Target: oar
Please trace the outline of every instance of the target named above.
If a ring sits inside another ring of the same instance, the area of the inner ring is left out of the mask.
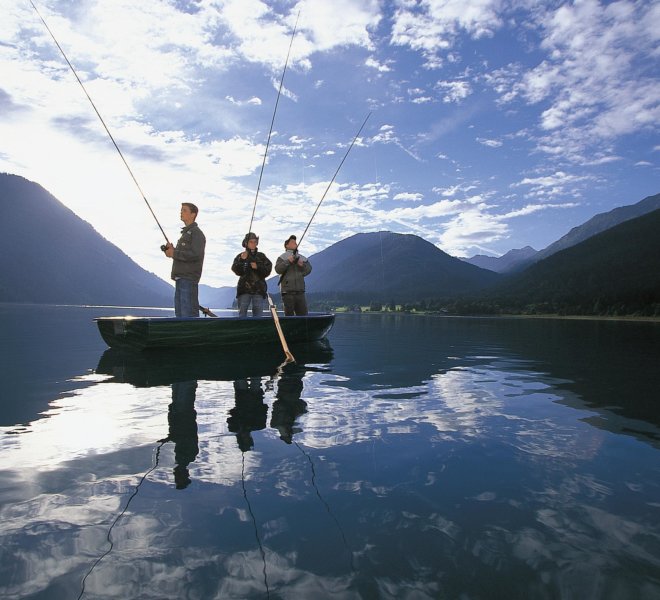
[[[277,331],[285,354],[287,363],[291,362],[295,362],[295,359],[288,347],[286,340],[284,336],[276,309],[276,308],[269,293],[267,297],[269,304],[270,310],[272,314]]]

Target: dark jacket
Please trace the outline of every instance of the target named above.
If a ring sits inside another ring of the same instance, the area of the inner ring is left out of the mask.
[[[186,279],[198,283],[201,277],[205,251],[206,238],[195,221],[181,230],[181,236],[176,245],[174,250],[171,277],[174,280],[178,278]]]
[[[307,258],[297,254],[296,262],[290,264],[288,257],[293,253],[288,249],[285,253],[278,257],[275,267],[275,271],[281,275],[279,283],[281,287],[281,294],[305,291],[305,285],[304,278],[311,272],[312,268],[311,264]],[[298,258],[303,258],[303,266],[299,266],[297,262]]]
[[[262,253],[257,251],[251,256],[248,250],[248,257],[244,260],[239,253],[235,258],[232,265],[232,270],[239,278],[237,289],[237,297],[244,294],[258,294],[265,298],[267,295],[267,284],[265,280],[270,274],[272,269],[272,262]],[[257,266],[256,270],[250,266],[250,262],[256,262]]]

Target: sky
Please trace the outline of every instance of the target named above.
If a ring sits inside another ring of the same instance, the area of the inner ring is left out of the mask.
[[[289,234],[304,235],[300,251],[308,256],[356,233],[384,230],[421,236],[452,256],[498,255],[529,245],[539,251],[596,214],[637,202],[660,191],[660,1],[423,0],[140,0],[32,0],[71,62],[135,176],[136,185],[93,108],[29,0],[0,0],[0,170],[37,182],[147,270],[169,280],[171,263],[159,249],[165,240],[146,202],[171,241],[178,240],[180,202],[193,202],[201,209],[197,220],[208,241],[202,284],[219,286],[237,283],[230,266],[250,225],[260,238],[259,249],[274,261]]]

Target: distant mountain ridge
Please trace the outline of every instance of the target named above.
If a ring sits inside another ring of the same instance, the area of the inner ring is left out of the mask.
[[[484,296],[503,307],[516,308],[536,306],[539,312],[566,312],[570,314],[617,314],[620,309],[627,313],[641,311],[654,306],[656,311],[660,309],[660,208],[609,228],[565,249],[560,250],[532,265],[522,272],[510,276],[488,290]]]
[[[102,304],[140,306],[172,306],[174,288],[154,274],[143,269],[120,250],[96,232],[90,224],[80,218],[41,186],[16,175],[1,173],[0,178],[0,205],[4,215],[11,215],[11,226],[5,228],[0,239],[0,253],[4,257],[0,264],[0,302],[19,302],[79,304]]]
[[[470,264],[499,273],[505,273],[515,271],[531,263],[539,252],[530,246],[525,246],[524,248],[511,250],[500,257],[493,257],[485,255],[477,255],[469,258],[461,259]]]
[[[581,225],[574,227],[566,234],[542,250],[537,252],[528,246],[518,250],[514,249],[499,257],[490,257],[483,255],[477,255],[463,260],[469,263],[500,273],[509,273],[521,270],[564,249],[571,247],[599,233],[629,220],[652,212],[660,208],[660,193],[645,198],[635,204],[618,207],[610,211],[597,214]]]
[[[383,232],[359,233],[340,241],[309,258],[314,269],[306,281],[308,296],[355,302],[369,302],[373,300],[384,302],[406,302],[438,296],[446,296],[477,291],[495,282],[500,277],[492,272],[466,263],[447,254],[426,240],[414,235]],[[271,292],[276,291],[277,278],[271,278],[268,285]]]
[[[627,221],[654,211],[660,208],[660,193],[645,198],[635,204],[618,207],[610,211],[596,215],[581,225],[573,228],[565,235],[538,253],[535,257],[537,261],[546,258],[559,251],[575,245],[597,234]]]

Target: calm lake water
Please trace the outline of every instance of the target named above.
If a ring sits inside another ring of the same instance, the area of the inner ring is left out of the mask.
[[[95,315],[146,314],[146,310],[0,305],[2,344],[0,408],[0,596],[4,598],[133,598],[540,599],[656,599],[660,597],[660,325],[650,323],[361,315],[339,315],[326,345],[291,347],[299,363],[277,369],[284,356],[278,347],[128,357],[107,350],[92,320]]]

